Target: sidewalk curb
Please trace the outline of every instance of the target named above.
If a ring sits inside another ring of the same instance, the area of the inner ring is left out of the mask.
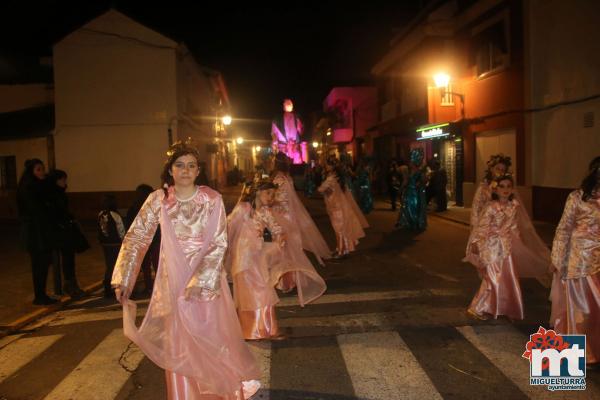
[[[42,307],[23,316],[5,325],[0,325],[0,338],[11,334],[34,321],[53,312],[59,311],[65,306],[75,301],[70,296],[64,296],[60,298],[59,302],[53,305]],[[104,286],[101,280],[81,289],[88,295]]]

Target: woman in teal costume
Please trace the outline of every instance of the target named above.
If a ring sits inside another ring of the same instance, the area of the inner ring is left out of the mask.
[[[426,176],[421,166],[424,158],[424,154],[422,149],[413,149],[410,154],[410,175],[406,189],[405,189],[402,201],[402,206],[396,226],[397,229],[407,229],[414,232],[421,232],[425,230],[427,226],[426,207],[426,199],[425,190]]]

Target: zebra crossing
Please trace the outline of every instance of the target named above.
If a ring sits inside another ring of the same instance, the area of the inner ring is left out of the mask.
[[[250,346],[261,368],[263,387],[255,398],[265,400],[292,399],[358,400],[473,398],[587,399],[600,398],[599,375],[588,371],[588,386],[585,392],[548,392],[545,388],[529,386],[529,363],[521,357],[528,335],[514,326],[503,323],[425,326],[395,325],[392,318],[383,313],[357,313],[369,309],[364,303],[385,301],[392,302],[430,295],[451,297],[457,294],[452,291],[427,292],[409,290],[384,292],[324,295],[306,317],[286,299],[279,307],[282,324],[293,332],[287,340],[279,342],[249,342]],[[47,400],[86,399],[165,399],[164,379],[162,372],[123,336],[119,305],[106,305],[89,308],[83,306],[59,312],[29,327],[26,332],[0,340],[0,399],[42,399]],[[324,330],[322,335],[296,335],[296,326],[318,321],[324,326],[338,331]],[[321,315],[340,304],[346,312],[338,315]],[[139,313],[143,315],[145,302],[140,302]],[[344,318],[353,323],[343,324]]]

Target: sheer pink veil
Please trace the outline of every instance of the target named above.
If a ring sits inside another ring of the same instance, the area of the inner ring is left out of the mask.
[[[323,260],[331,257],[331,252],[321,233],[314,222],[312,218],[300,200],[295,190],[290,176],[284,173],[288,193],[290,213],[292,217],[292,221],[297,225],[294,229],[299,229],[303,248],[308,251],[313,253],[316,257],[321,265],[324,265]]]
[[[365,229],[369,227],[369,225],[366,218],[360,209],[353,196],[351,190],[347,189],[344,192],[347,202],[350,207],[352,211],[356,216],[362,228]]]
[[[520,238],[520,242],[517,246],[517,252],[515,257],[521,257],[522,261],[518,262],[517,269],[520,277],[532,277],[540,279],[544,279],[545,283],[549,284],[549,279],[551,268],[551,253],[550,249],[539,236],[523,204],[524,204],[519,194],[515,190],[515,197],[518,203],[517,212],[517,224]],[[521,249],[520,245],[524,246]]]
[[[245,222],[250,216],[252,209],[251,203],[239,201],[238,202],[231,213],[227,218],[227,227],[228,243],[229,245],[225,256],[224,265],[224,269],[230,277],[232,273],[232,266],[234,254],[234,249],[236,248],[242,228]]]
[[[299,303],[302,306],[313,301],[322,295],[326,289],[326,283],[316,270],[302,249],[302,244],[300,234],[294,227],[293,223],[288,220],[282,215],[275,213],[275,217],[277,221],[282,227],[286,235],[286,243],[282,250],[282,260],[271,267],[271,282],[274,286],[279,284],[284,275],[288,273],[293,273],[293,277],[297,292]]]

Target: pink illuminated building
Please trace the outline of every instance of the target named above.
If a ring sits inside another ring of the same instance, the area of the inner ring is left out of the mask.
[[[327,153],[332,154],[345,150],[356,162],[364,156],[372,154],[373,146],[367,135],[367,129],[377,123],[378,116],[377,91],[376,87],[337,87],[332,89],[324,101],[324,111],[329,117],[329,133],[326,137]]]

